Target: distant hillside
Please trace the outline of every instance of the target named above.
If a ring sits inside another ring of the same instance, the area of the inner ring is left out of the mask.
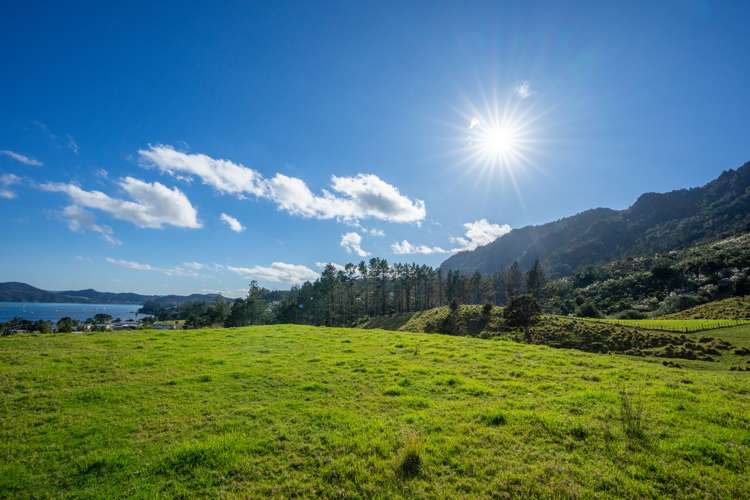
[[[734,297],[699,305],[670,315],[664,316],[664,318],[687,319],[750,319],[750,295],[743,297]]]
[[[188,296],[170,295],[165,296],[151,295],[144,295],[133,293],[118,293],[100,292],[90,289],[75,291],[49,291],[40,289],[24,283],[16,282],[0,283],[0,302],[37,302],[117,304],[143,304],[148,301],[155,301],[165,304],[177,304],[188,301],[213,301],[220,295],[216,294],[193,294]]]
[[[632,206],[624,210],[598,208],[542,225],[516,229],[487,245],[472,251],[459,253],[447,259],[441,266],[441,271],[458,270],[465,273],[492,273],[504,270],[516,260],[526,270],[537,256],[551,276],[566,276],[587,265],[600,264],[622,257],[649,254],[684,248],[697,242],[708,241],[750,231],[750,161],[738,169],[725,171],[718,178],[699,188],[685,189],[660,194],[652,193],[643,194]]]
[[[694,245],[681,250],[617,259],[602,265],[588,266],[568,276],[549,281],[545,290],[547,309],[551,312],[566,314],[575,313],[580,304],[590,304],[603,314],[613,315],[625,311],[635,311],[649,315],[661,315],[674,313],[700,304],[712,302],[734,296],[750,295],[750,233],[738,236]],[[740,318],[733,314],[717,316],[696,316],[696,318],[717,319]]]

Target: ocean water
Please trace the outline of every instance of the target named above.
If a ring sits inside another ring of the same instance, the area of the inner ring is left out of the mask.
[[[0,322],[4,322],[16,317],[20,317],[30,320],[46,320],[55,321],[67,316],[77,320],[84,320],[92,317],[98,313],[110,314],[114,319],[119,318],[124,320],[129,319],[135,319],[140,305],[106,304],[51,303],[0,302]]]

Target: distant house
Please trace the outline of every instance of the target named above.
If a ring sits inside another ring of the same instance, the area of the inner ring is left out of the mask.
[[[127,320],[123,321],[117,322],[112,323],[111,328],[114,330],[133,330],[137,329],[141,327],[141,322],[136,320]]]
[[[177,325],[175,322],[163,323],[165,322],[161,322],[159,323],[154,323],[152,327],[155,329],[162,330],[173,330],[177,329]]]

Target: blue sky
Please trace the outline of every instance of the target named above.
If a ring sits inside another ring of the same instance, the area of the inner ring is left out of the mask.
[[[218,290],[237,296],[252,277],[275,289],[316,274],[318,263],[357,261],[365,254],[437,265],[453,251],[485,243],[513,227],[541,223],[597,206],[625,208],[641,193],[699,185],[749,160],[747,112],[750,107],[750,4],[742,2],[676,1],[672,2],[377,2],[278,2],[201,4],[126,2],[122,4],[5,2],[0,20],[0,51],[4,72],[0,85],[0,224],[3,236],[0,281],[24,281],[43,288],[178,293]],[[487,131],[499,112],[513,131],[512,146],[488,160]]]

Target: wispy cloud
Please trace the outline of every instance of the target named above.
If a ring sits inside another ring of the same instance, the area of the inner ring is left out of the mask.
[[[13,174],[2,174],[0,177],[0,198],[11,200],[17,197],[16,193],[10,189],[9,189],[12,185],[20,183],[22,179],[18,176]]]
[[[220,220],[224,222],[229,228],[231,230],[237,233],[243,232],[246,228],[241,224],[239,220],[232,216],[225,213],[221,213]]]
[[[201,277],[200,272],[222,269],[224,267],[210,264],[205,264],[197,262],[186,262],[180,265],[169,267],[162,267],[140,262],[114,258],[106,256],[105,260],[111,264],[126,269],[140,271],[156,272],[171,277]]]
[[[318,277],[318,273],[303,265],[279,262],[275,262],[268,266],[239,267],[227,266],[228,270],[247,278],[268,281],[278,283],[299,284],[308,281],[312,281]]]
[[[74,154],[78,155],[80,150],[79,146],[76,141],[74,137],[69,134],[66,134],[66,138],[67,140],[66,145]]]
[[[42,162],[26,155],[9,150],[0,150],[0,155],[5,156],[23,164],[31,166],[41,166],[44,164]]]
[[[101,225],[96,223],[94,215],[81,207],[74,205],[66,206],[61,215],[67,222],[68,226],[71,231],[78,232],[91,231],[99,234],[104,241],[114,246],[118,246],[123,243],[114,236],[114,232],[112,228],[106,225]]]
[[[74,184],[56,183],[47,183],[39,186],[45,190],[66,193],[75,205],[105,212],[118,219],[130,222],[138,227],[147,228],[160,228],[165,225],[188,228],[200,228],[196,210],[185,195],[177,188],[169,188],[157,182],[149,183],[130,177],[125,177],[119,181],[119,186],[130,196],[132,200],[124,200],[112,197],[100,191],[87,191]]]
[[[524,81],[515,88],[515,92],[518,97],[522,99],[525,99],[531,96],[534,92],[531,87],[530,83],[528,81]]]
[[[396,254],[436,254],[451,253],[451,250],[447,250],[437,246],[415,245],[407,240],[393,243],[391,246],[392,251]]]
[[[365,257],[371,254],[363,249],[361,245],[362,241],[362,236],[355,232],[350,232],[342,235],[340,242],[340,246],[345,249],[349,253],[353,252],[360,257]]]
[[[167,145],[157,145],[138,152],[145,165],[151,165],[168,174],[195,176],[221,193],[242,197],[250,195],[271,200],[282,210],[294,215],[311,218],[351,221],[370,218],[397,223],[419,222],[426,217],[426,209],[423,201],[406,197],[394,186],[371,174],[361,174],[351,177],[332,176],[331,181],[331,190],[323,190],[321,194],[315,194],[302,179],[278,173],[270,179],[264,178],[262,174],[241,164],[222,159],[215,159],[203,154],[192,154],[180,152]]]

